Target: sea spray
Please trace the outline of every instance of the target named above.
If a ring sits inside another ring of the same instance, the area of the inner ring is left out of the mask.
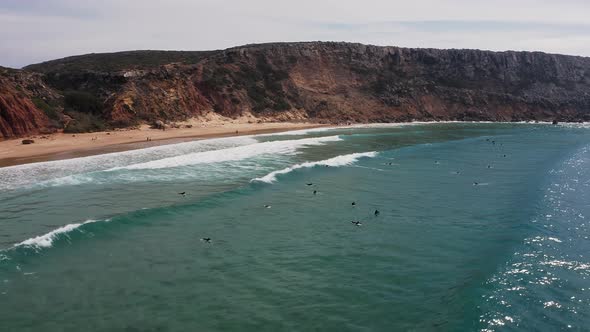
[[[325,160],[313,162],[307,162],[299,164],[294,165],[280,170],[274,171],[260,178],[256,178],[251,180],[251,182],[259,182],[272,183],[276,181],[278,175],[286,174],[298,169],[307,168],[312,168],[316,166],[326,166],[335,167],[344,166],[352,164],[361,158],[366,157],[375,157],[377,154],[377,152],[366,152],[364,153],[356,153],[344,155],[339,156]]]
[[[50,248],[53,244],[54,240],[61,235],[67,234],[75,230],[84,225],[92,223],[99,222],[99,220],[87,220],[87,221],[80,223],[69,224],[56,229],[48,233],[36,237],[30,238],[19,243],[12,248],[23,247],[27,247],[39,249],[44,248]],[[111,219],[106,219],[105,222]]]
[[[334,142],[343,140],[338,136],[326,136],[328,137],[308,138],[293,140],[271,141],[225,149],[194,153],[142,163],[121,167],[117,167],[110,170],[113,171],[124,169],[128,170],[147,169],[158,169],[187,166],[201,164],[241,160],[265,154],[293,154],[297,152],[297,149],[306,146],[313,146],[322,145],[329,142]]]
[[[39,184],[53,186],[85,183],[89,179],[73,178],[68,178],[74,175],[81,175],[105,170],[123,166],[142,163],[157,159],[167,158],[191,153],[217,150],[246,145],[257,144],[258,140],[250,136],[221,138],[193,141],[146,148],[84,157],[4,167],[0,168],[0,190],[12,190]]]

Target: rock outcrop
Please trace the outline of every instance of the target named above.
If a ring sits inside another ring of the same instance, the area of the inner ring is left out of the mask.
[[[0,138],[7,138],[18,137],[33,134],[52,131],[52,125],[51,121],[46,114],[35,105],[33,99],[38,97],[40,101],[43,96],[49,94],[50,98],[56,98],[52,91],[39,79],[38,75],[10,69],[0,68]]]
[[[473,50],[448,50],[383,47],[347,43],[314,42],[250,45],[211,52],[151,53],[144,51],[84,56],[52,61],[27,67],[26,71],[36,71],[56,93],[65,95],[64,113],[75,120],[84,111],[84,107],[68,105],[67,91],[82,92],[97,99],[101,107],[93,107],[92,116],[105,122],[107,126],[128,126],[143,122],[174,121],[213,112],[230,117],[250,113],[261,118],[278,120],[301,119],[331,123],[356,122],[391,122],[417,120],[479,120],[502,121],[539,120],[579,121],[590,120],[590,58],[548,54],[537,52],[496,52]],[[43,125],[42,116],[29,109],[32,121],[28,127],[13,121],[3,125],[18,134]]]

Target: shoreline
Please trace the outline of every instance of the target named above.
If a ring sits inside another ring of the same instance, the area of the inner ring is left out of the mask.
[[[173,128],[165,130],[155,129],[150,129],[146,126],[136,129],[130,129],[89,133],[73,134],[58,133],[46,135],[38,135],[22,138],[0,141],[0,168],[32,163],[76,158],[138,149],[205,139],[236,136],[276,133],[313,128],[329,127],[329,125],[313,123],[297,122],[231,123],[226,122],[221,124],[214,124],[189,128]],[[22,140],[27,138],[33,139],[35,143],[27,145],[22,145]]]
[[[419,121],[392,123],[370,123],[346,125],[312,123],[308,122],[270,122],[254,123],[248,118],[243,118],[236,121],[219,121],[219,119],[211,119],[204,122],[198,119],[193,119],[182,123],[185,127],[188,123],[192,127],[172,128],[166,130],[152,129],[145,125],[135,129],[123,129],[91,133],[69,134],[59,133],[32,136],[0,141],[0,168],[40,162],[61,160],[140,149],[151,147],[206,139],[226,137],[277,133],[317,128],[337,128],[390,127],[413,125],[472,123],[493,124],[491,123],[516,124],[550,125],[552,122],[534,122],[454,121]],[[588,127],[590,123],[567,123],[563,122],[559,125],[570,125]],[[35,139],[35,144],[23,145],[21,141],[27,138]]]

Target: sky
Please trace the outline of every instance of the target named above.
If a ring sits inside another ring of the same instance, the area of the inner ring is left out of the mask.
[[[378,45],[439,48],[473,48],[491,50],[522,50],[590,56],[590,0],[366,0],[165,0],[0,0],[0,65],[15,68],[52,59],[81,54],[143,49],[180,50],[212,50],[253,43],[285,41],[344,41]]]

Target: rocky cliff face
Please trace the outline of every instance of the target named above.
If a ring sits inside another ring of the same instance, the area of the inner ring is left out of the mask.
[[[102,105],[99,116],[110,126],[124,126],[157,120],[174,121],[211,112],[231,117],[249,113],[268,119],[284,120],[297,119],[335,123],[352,122],[384,122],[418,120],[489,120],[493,121],[546,120],[577,121],[590,119],[590,58],[526,52],[495,52],[472,50],[446,50],[367,46],[359,44],[313,42],[252,45],[211,52],[167,56],[180,62],[159,65],[156,54],[137,56],[150,60],[146,64],[130,61],[131,53],[125,53],[125,63],[134,63],[126,67],[114,66],[117,54],[84,57],[83,63],[75,57],[27,67],[42,74],[45,82],[60,92],[81,91],[97,98]],[[100,66],[107,59],[109,66]]]
[[[56,94],[41,81],[39,75],[4,68],[0,68],[0,138],[9,138],[44,132],[49,132],[53,131],[51,119],[40,109],[35,104],[43,103],[43,98],[49,99],[58,98]]]

